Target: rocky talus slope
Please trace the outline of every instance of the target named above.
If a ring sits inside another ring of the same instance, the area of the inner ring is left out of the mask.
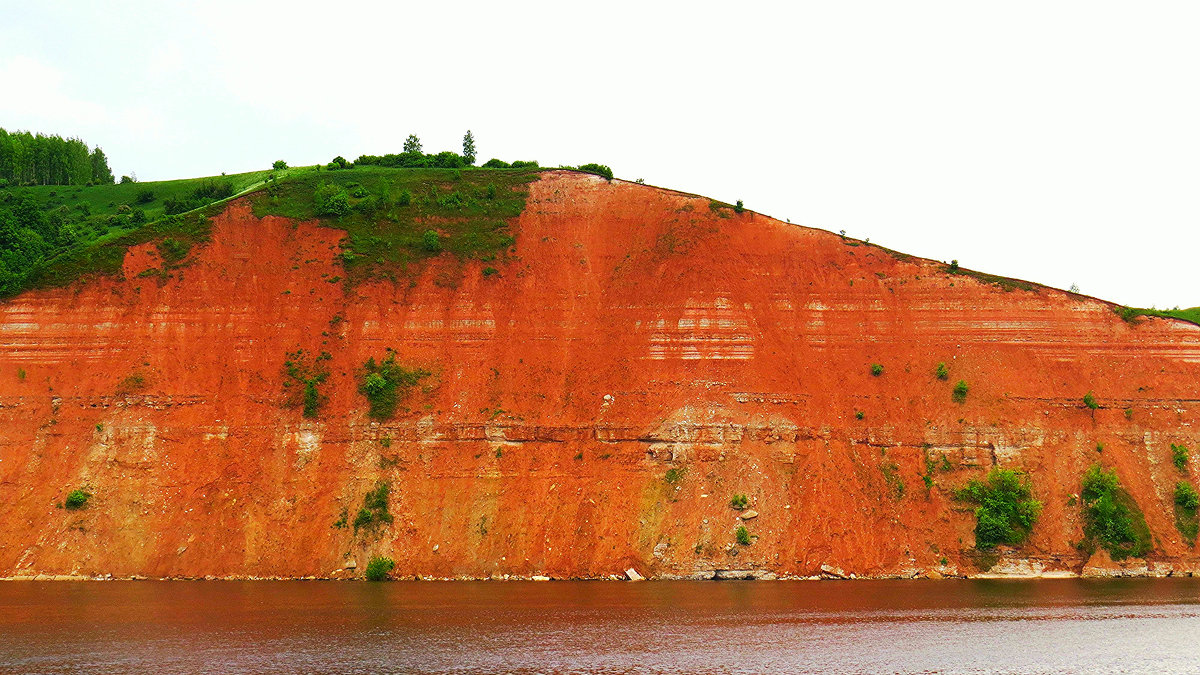
[[[1085,562],[1078,495],[1082,473],[1096,461],[1114,469],[1144,512],[1156,544],[1146,569],[1186,571],[1196,566],[1195,550],[1175,530],[1171,491],[1182,476],[1171,461],[1171,443],[1196,447],[1200,373],[1200,326],[1158,318],[1127,324],[1102,301],[1041,287],[1001,285],[829,233],[710,205],[704,198],[576,173],[547,171],[532,187],[511,254],[490,264],[441,255],[406,278],[347,286],[339,282],[340,230],[273,217],[256,218],[245,201],[234,201],[214,221],[212,239],[167,275],[152,244],[130,249],[122,276],[23,294],[0,305],[0,577],[46,574],[178,576],[350,576],[373,554],[394,557],[397,575],[603,577],[633,567],[647,576],[709,575],[718,570],[758,570],[760,574],[866,576],[979,573],[992,563],[974,554],[974,515],[953,490],[995,465],[1027,470],[1044,511],[1026,546],[1002,553],[996,570],[1079,572]],[[364,361],[391,348],[401,364],[431,371],[388,422],[372,421],[358,383]],[[297,349],[330,355],[318,418],[307,419],[288,400],[283,361]],[[389,482],[391,523],[352,527],[365,495],[380,481]],[[83,510],[60,508],[68,492],[84,485],[93,496]],[[735,494],[745,494],[756,517],[729,508]],[[955,402],[951,387],[961,379],[970,385],[965,401]],[[753,543],[737,546],[734,529],[744,522]],[[1100,406],[1093,412],[1081,400],[1091,390]],[[933,375],[939,361],[948,365],[947,381]]]

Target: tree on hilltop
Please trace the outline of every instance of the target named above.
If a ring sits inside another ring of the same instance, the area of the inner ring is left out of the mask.
[[[404,153],[422,153],[422,147],[420,139],[415,134],[410,134],[404,143],[403,150]]]
[[[463,151],[462,155],[466,161],[467,165],[471,166],[475,164],[476,158],[476,152],[473,134],[469,129],[463,138]]]

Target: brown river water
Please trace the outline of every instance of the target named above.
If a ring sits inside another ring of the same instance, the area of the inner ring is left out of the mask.
[[[1072,580],[987,580],[807,582],[406,582],[377,584],[353,582],[0,582],[0,673],[249,673],[1200,673],[1200,579]]]

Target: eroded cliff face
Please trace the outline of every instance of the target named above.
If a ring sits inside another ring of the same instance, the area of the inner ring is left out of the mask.
[[[632,566],[648,576],[749,568],[794,575],[818,574],[824,564],[857,575],[974,572],[972,509],[952,499],[952,490],[994,465],[1026,470],[1045,508],[1028,544],[1011,557],[1032,559],[1032,569],[1078,570],[1083,564],[1078,494],[1082,472],[1096,460],[1116,469],[1156,535],[1154,558],[1186,569],[1195,553],[1173,527],[1171,443],[1196,444],[1200,327],[1161,318],[1126,324],[1102,302],[1049,289],[1010,290],[944,271],[944,266],[753,214],[711,209],[708,199],[587,175],[548,172],[535,184],[516,231],[516,251],[485,277],[482,264],[442,256],[405,279],[343,288],[338,261],[340,230],[254,215],[237,201],[214,221],[212,240],[168,276],[147,274],[161,265],[152,245],[129,251],[123,279],[99,279],[67,289],[28,293],[0,304],[0,575],[323,576],[378,553],[396,559],[398,573],[440,577],[504,575],[605,576]],[[392,347],[403,364],[433,372],[390,422],[371,422],[357,384],[363,363]],[[285,405],[283,363],[288,352],[330,353],[325,405],[315,420]],[[332,526],[345,512],[351,521],[377,480],[390,481],[392,524],[359,530]],[[752,546],[732,546],[740,515],[728,503],[739,492],[750,499]],[[94,495],[85,510],[59,509],[68,491],[86,485]],[[952,401],[951,386],[961,378],[971,385],[965,403]],[[1092,412],[1081,401],[1090,389],[1101,406]],[[939,361],[950,368],[947,382],[933,376]]]

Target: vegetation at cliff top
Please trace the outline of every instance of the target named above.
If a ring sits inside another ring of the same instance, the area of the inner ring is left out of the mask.
[[[12,185],[76,185],[109,184],[115,182],[105,154],[99,146],[92,150],[80,139],[20,131],[8,132],[0,127],[0,188]]]
[[[975,531],[977,549],[990,549],[1002,544],[1016,546],[1025,541],[1036,523],[1042,507],[1040,502],[1032,498],[1030,480],[1024,473],[1009,469],[993,468],[983,480],[973,479],[955,495],[957,499],[976,504],[975,514],[977,519]]]
[[[389,349],[385,358],[377,363],[373,357],[369,358],[364,365],[360,378],[360,392],[369,400],[369,416],[374,419],[381,420],[390,419],[394,414],[399,401],[404,399],[410,390],[424,378],[430,375],[429,371],[422,369],[408,369],[396,363],[396,353]]]
[[[1115,561],[1128,557],[1140,557],[1151,550],[1151,536],[1143,514],[1131,497],[1121,486],[1115,471],[1106,471],[1097,463],[1088,469],[1083,478],[1081,497],[1085,523],[1084,534],[1089,541],[1106,549]]]
[[[1161,310],[1153,308],[1137,308],[1125,306],[1117,306],[1113,309],[1122,319],[1129,323],[1134,324],[1138,323],[1141,317],[1149,317],[1172,318],[1186,321],[1200,326],[1200,306],[1183,309],[1177,308],[1166,310]]]
[[[394,562],[390,557],[375,556],[370,559],[366,568],[365,576],[368,581],[384,581],[395,566]]]

